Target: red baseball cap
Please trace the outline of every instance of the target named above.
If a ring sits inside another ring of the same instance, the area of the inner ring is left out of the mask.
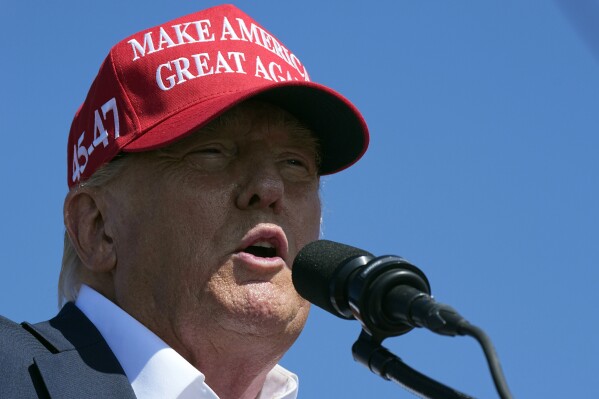
[[[68,186],[72,187],[87,179],[101,166],[112,159],[121,151],[132,152],[151,150],[167,145],[190,134],[227,110],[249,98],[261,99],[285,109],[309,127],[317,135],[322,153],[320,174],[330,174],[345,169],[357,161],[365,152],[369,141],[368,129],[359,111],[344,97],[330,88],[311,82],[303,63],[277,39],[246,14],[232,5],[222,5],[182,17],[130,36],[114,46],[101,66],[84,102],[76,114],[70,130],[67,149],[68,161]]]

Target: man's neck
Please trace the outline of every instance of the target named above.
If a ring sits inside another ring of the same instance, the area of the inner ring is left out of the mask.
[[[199,325],[192,324],[181,326],[176,323],[164,323],[167,314],[161,321],[143,314],[128,314],[142,324],[205,376],[205,383],[222,399],[232,399],[243,398],[253,399],[259,396],[268,374],[275,366],[297,337],[296,329],[281,327],[277,332],[267,329],[249,327],[243,332],[243,324],[224,329],[219,323],[206,321]]]
[[[272,337],[250,337],[234,332],[219,332],[216,339],[210,339],[207,333],[202,333],[194,343],[194,349],[190,351],[180,346],[180,343],[167,343],[195,367],[205,375],[207,383],[221,399],[254,399],[258,397],[268,374],[277,364],[288,346],[274,342]],[[223,346],[224,341],[227,345]],[[217,342],[216,346],[213,342]]]

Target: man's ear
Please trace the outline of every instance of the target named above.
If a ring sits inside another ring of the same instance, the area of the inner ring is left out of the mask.
[[[86,268],[93,272],[110,272],[116,265],[116,249],[112,234],[105,218],[101,193],[91,188],[79,188],[69,192],[65,200],[64,209],[64,222],[72,243],[79,257]]]

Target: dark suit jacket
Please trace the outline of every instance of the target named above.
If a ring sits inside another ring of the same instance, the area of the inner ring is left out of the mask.
[[[134,399],[135,395],[122,368],[112,352],[96,328],[73,303],[67,303],[57,316],[49,321],[36,324],[23,323],[18,324],[0,316],[0,399],[22,398],[84,399],[91,398],[119,398]]]

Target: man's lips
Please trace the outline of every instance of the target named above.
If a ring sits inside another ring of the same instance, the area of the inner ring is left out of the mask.
[[[246,233],[242,239],[240,245],[236,251],[236,255],[257,266],[270,268],[275,264],[287,263],[288,253],[288,242],[284,231],[278,225],[264,223],[256,226]]]

